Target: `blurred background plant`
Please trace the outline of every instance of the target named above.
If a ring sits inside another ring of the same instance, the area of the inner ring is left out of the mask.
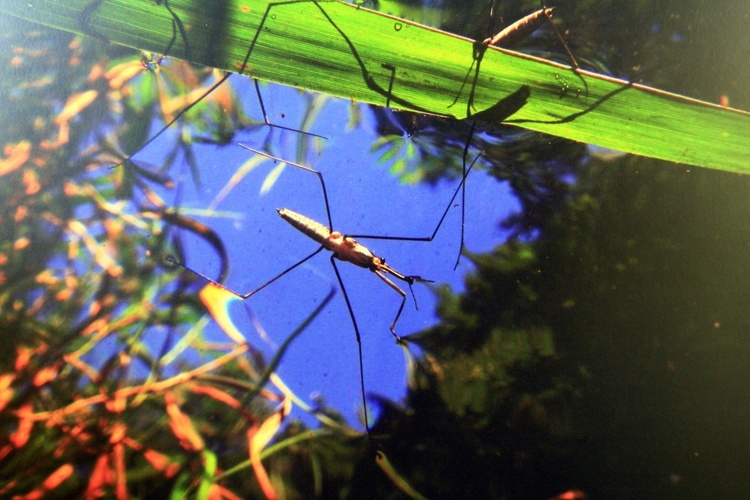
[[[198,184],[200,175],[191,147],[196,138],[225,143],[235,128],[258,126],[246,117],[228,87],[222,87],[182,119],[180,135],[162,167],[124,161],[122,150],[131,151],[148,138],[151,121],[167,120],[203,92],[214,77],[213,72],[178,63],[162,67],[157,59],[13,20],[3,19],[2,54],[6,77],[2,79],[4,157],[0,165],[2,203],[0,250],[0,426],[0,491],[3,496],[147,497],[186,496],[225,498],[272,496],[281,469],[297,455],[314,456],[314,469],[328,469],[332,446],[360,436],[331,414],[321,415],[322,429],[307,434],[298,425],[284,429],[270,453],[266,448],[296,399],[230,322],[224,325],[232,343],[207,342],[202,333],[207,311],[197,296],[201,283],[165,264],[164,257],[181,252],[180,228],[206,240],[227,266],[223,243],[211,229],[180,213],[170,166],[179,155]],[[215,289],[208,289],[203,298],[219,310],[230,300]],[[267,470],[260,459],[283,450],[286,457]],[[313,480],[304,486],[322,493],[333,487]],[[333,289],[309,317],[317,315],[334,294]],[[256,386],[269,377],[276,391]],[[331,443],[318,445],[318,435],[330,436]],[[289,336],[301,334],[306,322]]]

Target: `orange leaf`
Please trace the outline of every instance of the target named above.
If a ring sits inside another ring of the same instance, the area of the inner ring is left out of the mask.
[[[60,114],[56,117],[55,122],[57,125],[61,125],[69,120],[91,104],[95,100],[98,95],[98,91],[94,90],[90,90],[75,94],[69,98]]]
[[[14,221],[17,222],[21,222],[25,220],[29,215],[29,210],[27,206],[23,205],[16,207],[16,211],[14,215]]]
[[[29,246],[30,242],[29,238],[25,237],[21,237],[14,241],[14,242],[13,246],[14,250],[21,250]]]
[[[211,500],[215,499],[219,500],[223,499],[234,500],[242,500],[241,498],[229,490],[222,486],[215,483],[211,485],[209,492],[209,499]]]
[[[144,64],[140,61],[129,61],[124,63],[123,63],[116,66],[107,71],[104,76],[109,80],[109,84],[112,89],[118,89],[131,79],[145,70]]]
[[[50,491],[56,488],[69,477],[71,476],[74,471],[74,468],[72,464],[65,464],[61,466],[46,478],[42,486],[45,490]]]
[[[206,386],[192,385],[190,388],[193,393],[206,395],[235,409],[238,409],[242,407],[240,401],[224,391],[221,390],[214,387]]]
[[[92,499],[101,498],[104,494],[104,486],[112,482],[112,473],[109,467],[109,460],[107,454],[103,454],[98,457],[90,478],[85,497],[87,499]]]
[[[15,379],[17,375],[11,373],[0,375],[0,411],[2,411],[13,396],[15,391],[10,387],[12,383]]]
[[[33,170],[29,169],[24,169],[23,173],[23,177],[22,181],[26,188],[25,194],[31,196],[37,194],[41,189],[37,173]]]
[[[179,464],[171,462],[167,456],[151,449],[148,449],[143,452],[144,458],[157,470],[164,473],[165,478],[170,478],[179,471]]]
[[[28,441],[34,422],[33,418],[29,418],[33,415],[33,408],[32,403],[27,403],[20,408],[17,412],[19,419],[17,430],[10,436],[10,441],[16,449],[23,447]]]
[[[116,493],[116,498],[126,500],[129,496],[127,491],[126,480],[125,454],[124,445],[120,442],[114,445],[112,453],[112,460],[114,464],[115,477],[116,485],[115,489]]]
[[[269,499],[275,499],[276,495],[268,475],[259,458],[258,454],[260,450],[257,449],[256,439],[255,438],[260,431],[259,426],[253,425],[247,432],[247,437],[249,445],[249,453],[252,466],[259,484],[265,495]],[[274,418],[272,415],[266,422]]]
[[[110,432],[110,437],[109,442],[115,444],[113,443],[118,443],[123,440],[125,436],[127,431],[127,427],[124,423],[117,422],[112,425]]]
[[[105,404],[105,408],[109,411],[113,413],[120,413],[126,409],[127,405],[127,399],[121,392],[116,391],[113,398],[107,400]]]
[[[0,495],[1,495],[11,490],[17,485],[18,481],[17,479],[16,479],[8,481],[1,489],[0,487]],[[1,461],[4,457],[3,450],[7,449],[12,447],[8,446],[1,449],[0,450],[0,459]]]
[[[16,144],[9,144],[4,147],[4,154],[6,155],[6,159],[0,161],[0,176],[5,175],[19,168],[29,159],[31,150],[31,143],[27,141],[23,141]]]
[[[176,399],[173,393],[167,392],[164,396],[166,404],[166,410],[170,420],[170,426],[174,434],[178,439],[182,447],[189,451],[201,451],[204,447],[204,443],[199,433],[195,430],[189,417],[181,411],[176,402]]]
[[[57,376],[59,366],[51,366],[39,369],[34,377],[33,382],[34,387],[40,387],[44,385],[48,382],[52,380]]]
[[[229,303],[234,300],[240,300],[234,294],[223,288],[212,283],[208,283],[199,293],[201,300],[206,307],[213,318],[226,334],[235,342],[239,344],[245,344],[246,340],[233,323],[229,316],[228,307]]]
[[[263,449],[273,437],[280,427],[285,417],[291,410],[292,401],[289,398],[285,398],[279,410],[263,422],[260,426],[254,425],[248,431],[249,452],[251,463],[260,486],[267,498],[274,499],[277,497],[272,485],[269,477],[260,459],[260,454]]]

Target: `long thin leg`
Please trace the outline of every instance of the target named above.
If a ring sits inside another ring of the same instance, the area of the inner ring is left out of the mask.
[[[583,83],[587,96],[588,94],[588,86],[586,81],[579,72],[579,65],[559,31],[552,20],[552,14],[553,8],[547,8],[542,0],[540,3],[541,9],[530,14],[510,25],[495,35],[485,39],[482,44],[486,46],[492,45],[505,48],[510,48],[537,30],[544,22],[548,22],[565,52],[571,64],[571,69]]]
[[[471,115],[471,110],[474,109],[473,102],[474,88],[476,85],[480,69],[481,61],[486,51],[487,46],[477,41],[473,47],[472,62],[462,82],[462,84],[454,100],[448,107],[449,109],[457,103],[469,79],[475,64],[477,65],[472,84],[472,89],[467,108],[467,116]],[[494,15],[494,0],[490,0],[489,5],[489,15],[490,23],[489,32],[493,33],[496,22]],[[481,15],[487,10],[487,6],[478,13]]]
[[[454,100],[447,108],[450,108],[455,105],[458,101],[468,81],[474,67],[475,63],[484,55],[484,51],[478,52],[475,47],[473,54],[472,62],[462,82],[462,84]],[[475,73],[474,84],[476,83],[476,77],[478,74],[478,69]],[[470,109],[472,106],[470,103]]]
[[[391,75],[389,80],[389,84],[387,92],[386,104],[386,108],[390,108],[390,101],[392,93],[395,77],[396,68],[392,65],[388,64],[381,64],[381,67],[391,72]]]
[[[465,171],[460,182],[449,201],[446,208],[440,218],[438,223],[433,232],[430,236],[420,237],[395,236],[373,235],[356,234],[346,235],[354,238],[370,239],[379,240],[410,241],[416,241],[429,242],[433,240],[440,228],[458,193],[461,189],[468,175],[481,154],[480,152]]]
[[[121,162],[113,166],[112,168],[116,168],[121,166],[131,160],[132,157],[139,153],[151,144],[177,121],[217,88],[223,84],[229,77],[233,73],[227,73],[213,85],[200,97],[195,101],[184,108],[180,111],[154,135],[130,154]]]
[[[185,52],[186,58],[190,59],[190,49],[187,34],[184,26],[181,20],[169,5],[168,0],[164,0],[163,4],[170,14],[172,18],[172,36],[164,54],[165,58],[169,53],[176,40],[177,34],[177,30],[179,27],[180,34],[184,42]]]
[[[211,283],[214,285],[223,289],[234,295],[242,300],[245,300],[266,287],[299,266],[319,253],[325,247],[321,246],[311,254],[291,266],[260,286],[247,293],[243,294],[235,291],[221,283],[203,274],[192,269],[183,263],[179,262],[171,255],[165,257],[165,259],[168,263],[179,266],[185,269]]]
[[[326,209],[329,230],[333,231],[327,191],[322,173],[309,167],[280,158],[274,156],[254,149],[242,144],[238,144],[241,147],[256,154],[262,155],[275,161],[281,162],[312,173],[316,174],[321,184],[323,192]]]
[[[579,72],[580,67],[576,59],[570,50],[564,39],[552,20],[550,15],[542,0],[542,9],[557,38],[567,55],[571,64],[571,69],[583,83],[585,89],[586,97],[589,94],[587,82]]]
[[[390,330],[395,338],[397,343],[399,344],[403,343],[401,337],[396,334],[395,329],[396,324],[402,312],[405,305],[406,300],[406,296],[405,292],[392,281],[385,276],[382,272],[377,270],[373,272],[381,278],[384,282],[398,293],[402,297],[401,303],[397,312],[390,326]]]
[[[272,127],[318,137],[327,140],[328,138],[324,136],[310,132],[285,126],[279,125],[274,124],[269,121],[267,115],[259,87],[258,80],[253,77],[253,80],[264,121],[265,125]]]
[[[464,248],[465,224],[465,202],[466,180],[468,173],[466,163],[467,157],[471,142],[473,138],[476,126],[476,121],[472,121],[470,132],[464,147],[462,158],[462,176],[461,191],[462,195],[461,206],[461,220],[460,245],[456,261],[454,265],[454,271],[457,267]],[[469,167],[469,171],[474,163]]]
[[[430,236],[422,237],[389,236],[381,235],[367,235],[347,234],[347,236],[354,238],[401,241],[412,241],[429,242],[433,240],[439,230],[459,191],[463,188],[465,181],[474,165],[482,153],[477,155],[468,167],[466,167],[466,160],[471,139],[473,136],[475,124],[473,123],[469,138],[465,146],[463,155],[464,171],[460,182],[448,203],[433,232]],[[331,218],[327,192],[322,174],[318,171],[297,163],[292,162],[249,147],[240,143],[241,147],[254,153],[262,155],[279,162],[283,162],[306,171],[316,174],[320,180],[323,191],[326,206],[329,228],[332,230]],[[464,230],[463,215],[466,213],[462,210],[462,219],[461,246],[459,252],[459,257],[464,245]],[[454,268],[458,266],[458,258]],[[465,202],[465,196],[461,199]],[[464,205],[462,201],[462,209]]]
[[[126,159],[112,167],[113,168],[121,166],[152,143],[176,122],[226,81],[233,73],[228,72],[195,101],[184,108],[180,111],[151,137],[134,151],[128,155]],[[283,126],[276,125],[269,122],[266,115],[264,105],[258,87],[257,80],[254,79],[258,98],[264,118],[265,124],[269,126],[288,130],[303,134],[310,135],[326,139],[326,137],[309,132]],[[185,41],[186,51],[188,44],[185,31],[181,22],[165,1],[165,5],[173,17],[173,38],[166,49],[169,51],[173,45],[175,36],[174,31],[174,25],[177,24]],[[242,62],[239,66],[239,74],[243,74],[247,68],[251,53],[257,38],[257,33],[255,38],[251,44]],[[269,13],[266,11],[264,18]]]
[[[579,65],[576,59],[570,50],[556,26],[555,26],[549,13],[543,2],[542,3],[542,10],[544,15],[547,19],[555,34],[558,40],[565,51],[571,63],[571,65],[574,71],[579,70]]]
[[[365,423],[365,427],[368,437],[371,436],[370,431],[368,415],[367,411],[364,375],[362,346],[360,333],[347,292],[335,261],[335,254],[332,254],[330,260],[336,275],[339,285],[341,288],[355,333],[358,349],[358,353],[360,372],[360,386],[363,405],[363,411]]]
[[[259,377],[255,384],[255,388],[243,397],[244,402],[249,402],[261,391],[277,368],[282,358],[293,341],[301,334],[329,303],[335,294],[335,288],[331,283],[331,288],[326,296],[323,300],[315,309],[284,341],[278,348],[272,359],[268,362],[264,371]]]

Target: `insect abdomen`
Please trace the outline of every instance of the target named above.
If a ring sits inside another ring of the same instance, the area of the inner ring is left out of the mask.
[[[332,252],[340,259],[364,268],[371,268],[382,263],[382,259],[378,258],[368,249],[351,238],[347,237],[336,231],[332,231],[327,227],[303,215],[287,209],[276,209],[280,216],[294,227]]]
[[[544,8],[528,15],[504,29],[494,37],[485,39],[483,45],[495,45],[501,47],[509,47],[514,45],[527,37],[541,26],[552,14],[554,8]]]
[[[305,216],[291,210],[285,209],[277,209],[277,211],[282,218],[298,230],[306,235],[320,244],[325,244],[331,233],[330,229],[323,225]]]

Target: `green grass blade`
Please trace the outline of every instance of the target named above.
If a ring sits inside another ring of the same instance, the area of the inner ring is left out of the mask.
[[[527,85],[531,92],[526,104],[507,122],[533,130],[653,158],[734,172],[750,172],[750,114],[698,101],[586,72],[579,77],[565,66],[492,47],[484,53],[476,81],[471,72],[467,86],[459,92],[474,58],[474,41],[338,1],[317,2],[306,0],[270,3],[264,0],[213,2],[182,0],[154,2],[146,0],[42,0],[31,2],[0,0],[0,12],[54,27],[157,53],[165,51],[175,36],[170,55],[217,68],[240,71],[252,77],[378,105],[462,119],[486,109]]]

